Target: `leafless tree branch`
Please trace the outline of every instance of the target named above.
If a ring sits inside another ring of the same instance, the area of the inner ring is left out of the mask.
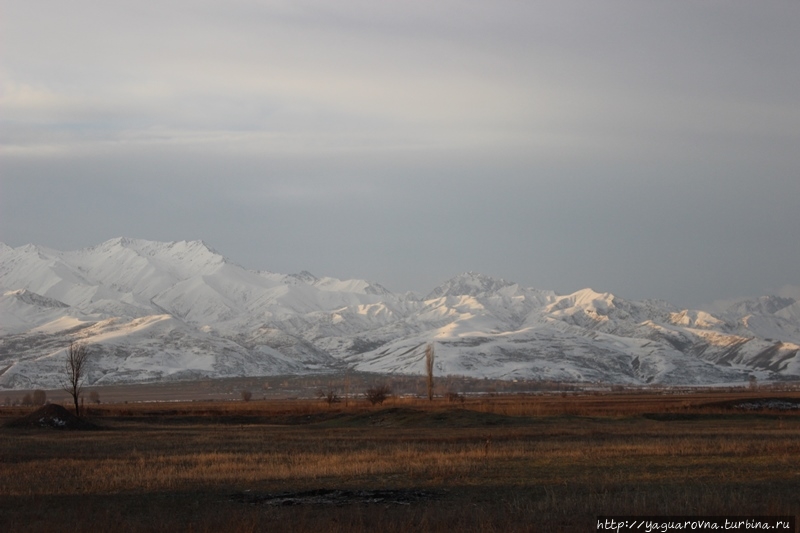
[[[63,388],[73,399],[75,411],[77,417],[81,416],[79,401],[83,388],[84,377],[89,357],[89,350],[85,343],[71,341],[67,353],[67,358],[65,364],[65,377],[62,383]]]

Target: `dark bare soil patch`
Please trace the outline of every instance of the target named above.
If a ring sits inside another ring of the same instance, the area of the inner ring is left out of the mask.
[[[64,430],[93,430],[100,429],[100,426],[79,418],[74,415],[62,406],[57,404],[48,404],[28,415],[6,423],[4,427],[13,428],[46,428]]]
[[[706,405],[706,407],[713,407],[727,410],[731,410],[745,412],[800,412],[800,398],[780,397],[765,397],[759,398],[738,399],[725,401]]]
[[[431,428],[438,427],[457,428],[496,427],[522,425],[530,422],[530,418],[503,415],[462,409],[453,409],[429,411],[400,407],[394,407],[375,411],[335,417],[323,422],[323,425],[341,427],[410,427]]]
[[[330,489],[320,489],[295,492],[265,493],[260,494],[248,492],[244,492],[233,495],[231,499],[239,503],[279,506],[310,505],[333,505],[338,506],[358,504],[409,505],[413,502],[431,501],[440,497],[441,491],[406,489],[350,490]]]
[[[710,422],[722,420],[732,420],[741,417],[747,418],[751,414],[735,414],[691,412],[665,412],[663,413],[645,413],[641,416],[646,419],[665,422],[674,421],[687,421]]]

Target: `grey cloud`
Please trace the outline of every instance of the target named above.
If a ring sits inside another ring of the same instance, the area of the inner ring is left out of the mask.
[[[567,292],[586,286],[634,298],[658,297],[688,305],[795,285],[800,250],[792,236],[800,230],[797,211],[800,127],[800,58],[795,54],[800,10],[795,2],[644,3],[640,2],[311,2],[122,2],[101,6],[80,0],[69,4],[3,2],[0,112],[0,239],[12,245],[34,242],[64,249],[85,246],[119,235],[168,240],[200,237],[246,267],[370,278],[398,290],[426,290],[459,271],[480,270],[530,285]]]

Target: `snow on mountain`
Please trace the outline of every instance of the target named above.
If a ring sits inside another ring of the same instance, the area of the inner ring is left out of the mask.
[[[20,290],[7,292],[4,296],[13,298],[22,303],[33,307],[44,308],[61,309],[69,307],[68,305],[60,301],[45,297],[24,289],[20,289]]]
[[[316,276],[306,271],[289,275],[245,269],[228,260],[201,241],[159,242],[119,238],[82,250],[63,252],[31,245],[16,248],[0,245],[0,387],[57,387],[65,350],[72,339],[89,343],[94,354],[88,380],[94,384],[210,377],[316,372],[345,368],[384,373],[424,374],[424,347],[435,342],[437,373],[509,379],[527,378],[582,382],[692,384],[745,382],[752,373],[762,380],[800,378],[800,304],[788,289],[779,295],[731,303],[719,312],[678,309],[663,301],[630,301],[586,288],[564,296],[471,272],[457,275],[421,298],[412,294],[394,294],[375,282]]]
[[[40,330],[25,337],[15,336],[5,339],[4,346],[19,348],[31,344],[36,350],[18,350],[13,360],[4,362],[7,366],[0,377],[4,386],[14,388],[59,388],[66,349],[70,340],[86,341],[92,345],[92,357],[88,369],[87,382],[96,385],[116,383],[141,382],[250,375],[262,375],[266,366],[275,374],[291,373],[308,371],[310,365],[329,365],[333,363],[328,357],[315,355],[301,359],[280,352],[265,344],[248,348],[232,340],[217,337],[190,327],[169,315],[153,315],[131,320],[112,318],[89,324],[83,323],[73,327],[68,331],[50,331],[50,335],[43,335]]]
[[[706,312],[694,310],[682,310],[679,312],[670,313],[669,321],[673,324],[678,325],[695,328],[709,329],[717,327],[724,327],[725,323],[721,320]]]
[[[754,300],[745,300],[734,303],[722,311],[723,314],[733,316],[742,316],[754,314],[763,315],[773,314],[788,306],[796,302],[790,298],[785,298],[773,295],[771,296],[763,296]]]
[[[69,306],[60,301],[45,297],[24,289],[6,292],[0,296],[0,334],[15,332],[22,332],[50,321],[63,317]]]
[[[565,296],[503,284],[494,292],[479,290],[476,296],[450,296],[427,300],[424,307],[405,320],[408,324],[417,321],[435,326],[433,332],[420,328],[420,333],[393,341],[364,354],[356,354],[346,358],[356,369],[377,372],[424,372],[424,349],[428,342],[435,341],[437,352],[436,368],[442,373],[506,379],[532,378],[567,381],[635,383],[671,383],[694,384],[743,381],[749,371],[743,364],[740,368],[717,365],[677,347],[676,337],[683,334],[684,349],[707,342],[670,324],[658,325],[647,317],[668,320],[671,309],[662,302],[629,302],[587,289]]]
[[[514,284],[501,279],[495,279],[480,273],[469,272],[458,275],[431,291],[425,299],[433,299],[448,295],[457,296],[475,296],[490,292],[494,292],[500,289]]]

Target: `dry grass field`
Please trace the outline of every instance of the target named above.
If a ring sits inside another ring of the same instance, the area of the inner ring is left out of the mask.
[[[642,393],[631,394],[507,395],[466,399],[458,402],[392,399],[377,407],[360,400],[330,406],[318,400],[281,400],[105,404],[90,408],[88,415],[102,430],[76,431],[35,428],[0,428],[0,531],[312,531],[317,532],[498,531],[593,531],[597,515],[800,515],[800,409],[777,410],[772,403],[759,410],[734,407],[748,399],[751,407],[771,393],[757,392],[680,394]],[[1,423],[31,412],[33,408],[9,407],[0,411]],[[789,402],[800,402],[800,393],[775,393]]]

